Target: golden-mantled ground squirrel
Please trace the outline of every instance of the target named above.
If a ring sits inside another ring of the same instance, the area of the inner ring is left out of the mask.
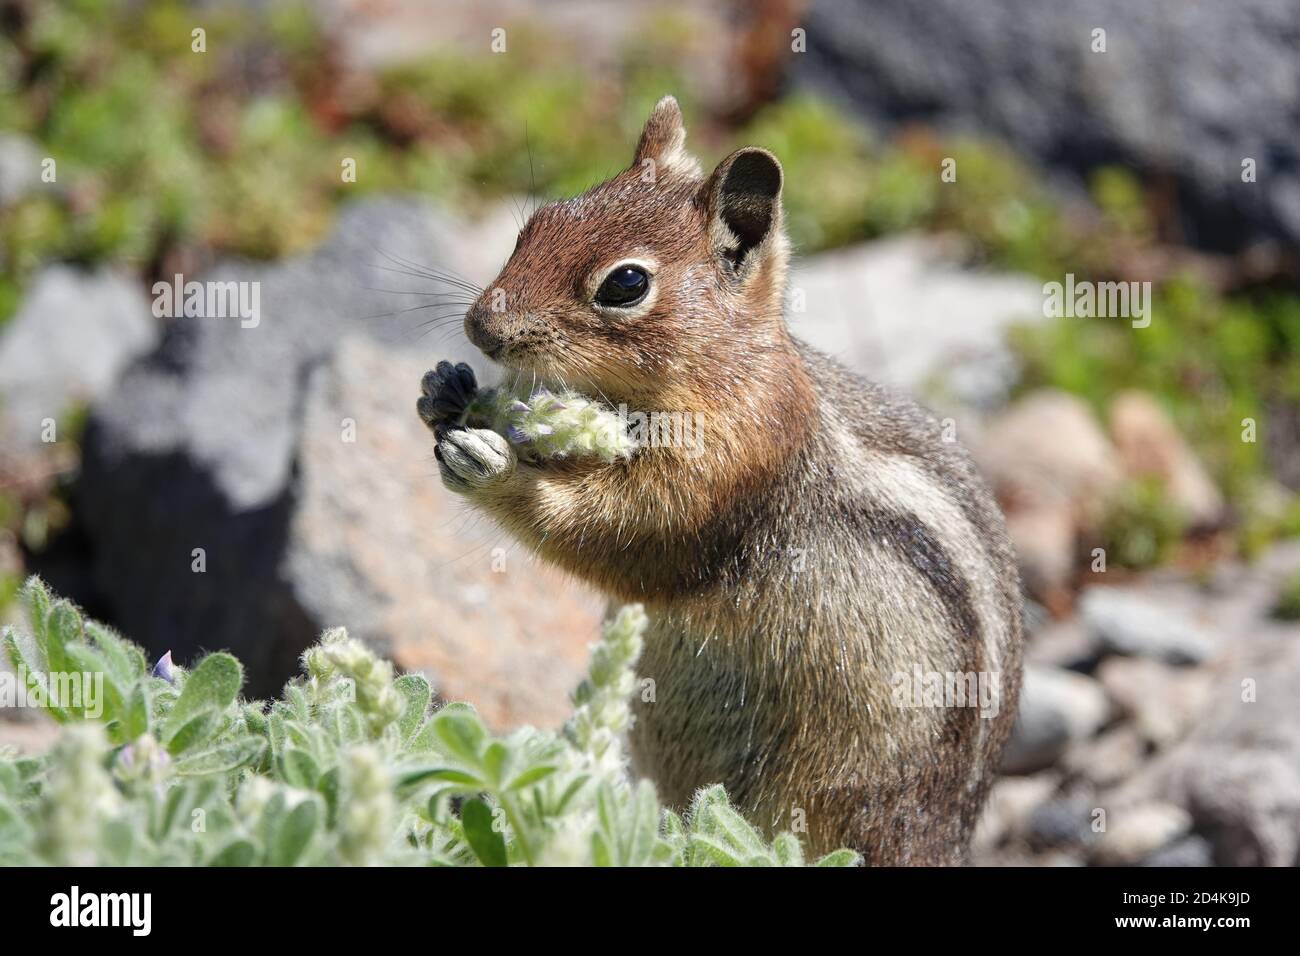
[[[441,477],[537,553],[620,601],[643,601],[651,622],[638,672],[654,682],[654,701],[638,701],[630,745],[636,771],[654,780],[667,803],[686,806],[696,788],[720,781],[741,810],[768,829],[793,827],[815,853],[850,845],[873,864],[961,863],[1014,717],[1021,679],[1021,588],[1002,517],[966,453],[930,414],[791,338],[783,315],[789,248],[782,221],[782,169],[773,154],[755,147],[728,155],[707,178],[684,148],[685,132],[677,101],[666,96],[648,118],[631,167],[575,198],[543,206],[528,220],[502,272],[464,317],[468,338],[490,358],[511,369],[637,410],[690,416],[701,426],[690,447],[644,447],[629,460],[525,463],[492,431],[446,427],[447,408],[463,405],[455,375],[427,375],[419,412],[435,431]]]

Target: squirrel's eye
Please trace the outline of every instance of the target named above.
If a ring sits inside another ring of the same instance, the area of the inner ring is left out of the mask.
[[[634,305],[645,296],[649,288],[649,277],[644,270],[636,266],[620,266],[613,270],[605,279],[596,293],[595,302],[599,305],[605,306],[624,307]]]

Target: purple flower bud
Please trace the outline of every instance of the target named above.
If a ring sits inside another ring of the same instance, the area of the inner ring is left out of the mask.
[[[509,411],[513,413],[526,413],[530,411],[529,406],[521,400],[515,399],[509,407]]]
[[[512,424],[507,426],[507,437],[513,444],[527,444],[532,441],[531,437],[526,434],[522,429]]]
[[[175,684],[175,676],[172,659],[170,650],[160,658],[152,671],[152,676],[164,680],[170,684]]]

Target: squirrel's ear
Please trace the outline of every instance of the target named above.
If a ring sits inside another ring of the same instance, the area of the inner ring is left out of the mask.
[[[780,192],[784,178],[780,164],[774,155],[762,148],[748,147],[736,151],[723,160],[702,187],[702,198],[708,214],[711,238],[716,250],[739,273],[753,250],[782,241]]]
[[[634,157],[633,166],[644,175],[647,171],[652,178],[662,173],[676,172],[691,176],[699,176],[701,172],[698,162],[685,149],[686,132],[680,108],[674,96],[668,95],[658,101],[644,127]]]

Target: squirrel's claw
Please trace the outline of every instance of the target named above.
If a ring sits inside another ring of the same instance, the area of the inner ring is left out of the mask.
[[[454,365],[442,360],[434,370],[426,372],[421,381],[422,394],[417,403],[417,412],[427,426],[437,431],[439,427],[450,424],[460,417],[473,399],[477,391],[477,384],[474,372],[465,362]]]

